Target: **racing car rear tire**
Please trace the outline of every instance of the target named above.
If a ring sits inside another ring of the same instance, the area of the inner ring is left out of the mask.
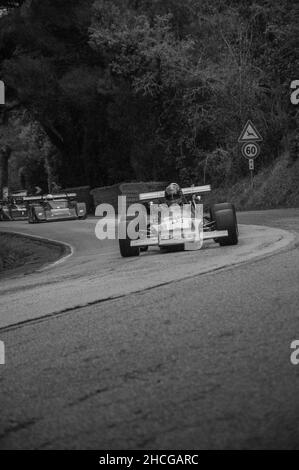
[[[124,219],[120,220],[119,226],[121,227],[122,224],[122,229],[125,230],[126,235],[126,239],[119,239],[119,244],[120,252],[122,257],[135,257],[140,255],[140,248],[138,247],[132,247],[131,244],[131,240],[128,236],[127,232],[127,228],[129,223],[133,218],[126,218],[128,219]]]
[[[215,211],[215,220],[216,230],[228,230],[228,236],[216,239],[218,243],[222,246],[237,245],[238,243],[238,227],[236,215],[234,208],[231,208],[224,209]]]

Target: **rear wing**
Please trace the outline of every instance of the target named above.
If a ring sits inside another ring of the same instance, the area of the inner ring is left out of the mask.
[[[27,196],[23,198],[24,202],[35,202],[42,201],[43,199],[43,197],[41,196]]]
[[[16,191],[18,192],[11,193],[10,192],[9,197],[18,198],[22,198],[27,196],[27,191]]]
[[[195,186],[184,188],[182,188],[182,192],[184,195],[193,194],[199,194],[212,191],[211,190],[211,186],[209,185],[206,185],[202,186]],[[158,191],[154,192],[142,193],[139,196],[139,200],[143,200],[141,201],[147,200],[164,198],[165,196],[165,191]]]
[[[50,200],[65,199],[70,199],[78,197],[76,193],[61,193],[59,194],[53,194],[55,195],[50,194],[41,196],[27,196],[23,198],[24,201],[29,202],[38,202]]]

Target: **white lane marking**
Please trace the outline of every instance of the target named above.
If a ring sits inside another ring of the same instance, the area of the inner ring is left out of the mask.
[[[3,341],[0,341],[0,365],[5,365],[5,345]]]
[[[115,251],[113,252],[100,253],[95,256],[105,256],[119,254],[119,251]]]
[[[37,270],[36,272],[40,272],[44,271],[48,269],[54,268],[54,267],[63,263],[75,253],[75,248],[71,245],[67,243],[61,242],[59,242],[55,240],[50,240],[52,241],[56,241],[57,243],[64,244],[64,245],[69,247],[70,251],[70,253],[60,258],[55,262],[49,264]],[[49,240],[51,239],[47,239],[45,240]]]

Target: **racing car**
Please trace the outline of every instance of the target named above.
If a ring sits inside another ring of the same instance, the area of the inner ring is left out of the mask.
[[[11,194],[6,200],[0,202],[0,221],[15,220],[26,220],[28,216],[27,207],[24,201],[24,196],[20,192],[15,194]]]
[[[83,219],[87,218],[86,204],[82,202],[78,202],[76,193],[61,193],[61,194],[37,196],[33,196],[23,197],[28,206],[28,222],[31,224],[42,222],[47,222],[60,220]]]
[[[153,219],[149,219],[148,209],[154,200],[158,200],[158,207],[164,206],[161,200],[165,199],[165,191],[160,191],[140,194],[138,199],[147,206],[147,217],[143,227],[146,227],[146,235],[140,229],[136,239],[132,239],[128,232],[128,227],[134,216],[121,219],[119,225],[119,233],[126,233],[126,238],[119,238],[119,246],[122,257],[130,257],[139,256],[141,251],[147,251],[149,246],[157,246],[161,249],[192,250],[197,250],[201,248],[203,241],[211,239],[221,246],[237,245],[239,236],[238,226],[235,207],[230,203],[221,203],[210,206],[207,212],[203,212],[203,206],[201,203],[201,194],[211,191],[211,185],[182,188],[181,192],[185,204],[190,204],[191,208],[191,215],[184,219],[184,211],[166,213],[164,218],[162,209],[157,220],[153,224]]]

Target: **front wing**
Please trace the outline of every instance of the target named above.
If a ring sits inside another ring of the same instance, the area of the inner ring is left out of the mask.
[[[130,243],[132,247],[157,246],[165,247],[170,246],[180,245],[184,245],[184,249],[187,250],[200,249],[202,245],[202,242],[196,238],[193,232],[189,237],[188,235],[183,238],[161,239],[158,237],[153,237],[141,239],[133,240]],[[215,231],[203,232],[203,240],[227,237],[229,232],[226,230],[213,230]]]

